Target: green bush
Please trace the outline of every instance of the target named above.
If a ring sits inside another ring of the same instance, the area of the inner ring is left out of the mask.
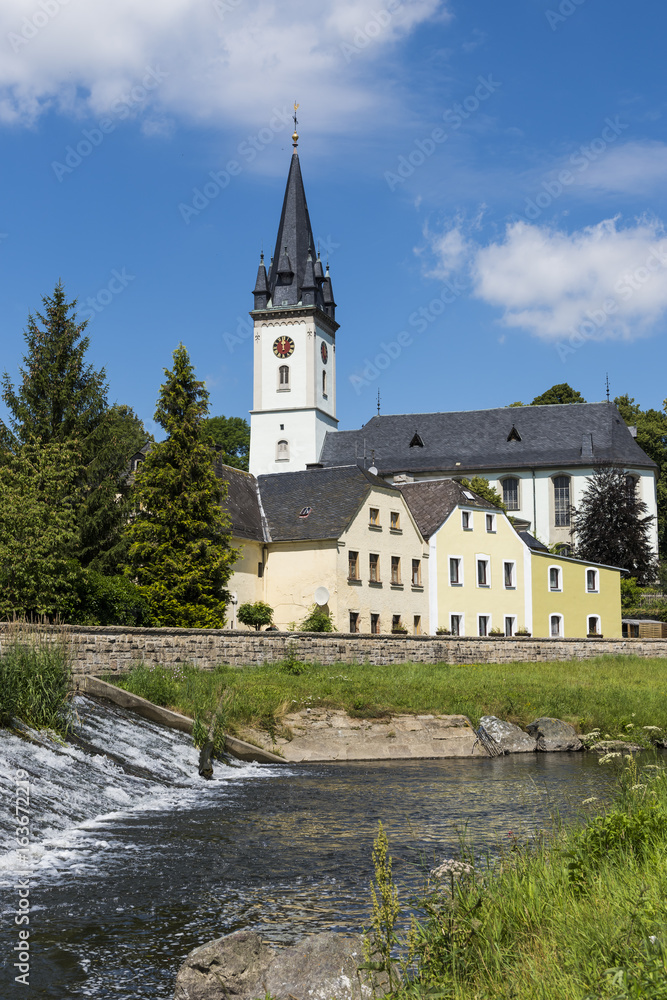
[[[84,570],[79,587],[79,605],[70,620],[75,624],[108,626],[108,625],[148,627],[151,623],[151,616],[149,606],[140,588],[125,576],[107,577],[93,570]]]
[[[308,616],[303,620],[299,626],[299,631],[306,632],[332,632],[336,631],[329,612],[325,611],[319,606],[315,604],[310,609]]]
[[[247,602],[240,605],[237,612],[237,619],[241,623],[259,630],[264,625],[268,625],[272,624],[273,616],[273,610],[267,603],[260,601],[253,603]]]
[[[0,656],[0,725],[9,726],[14,718],[35,728],[49,728],[63,733],[67,731],[69,721],[66,709],[70,695],[70,663],[68,650],[62,643],[30,640],[24,642],[19,636]]]

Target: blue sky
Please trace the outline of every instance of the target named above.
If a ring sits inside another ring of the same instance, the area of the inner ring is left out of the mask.
[[[341,328],[336,339],[340,428],[356,427],[375,414],[378,388],[384,413],[491,407],[531,398],[553,384],[567,381],[591,401],[603,398],[607,371],[613,396],[627,391],[645,407],[661,407],[665,395],[667,284],[667,154],[664,46],[667,12],[657,0],[632,8],[620,0],[477,0],[327,0],[317,6],[300,0],[67,0],[5,0],[0,11],[0,126],[3,143],[0,311],[2,366],[16,382],[26,319],[60,278],[89,322],[90,360],[107,371],[111,400],[132,405],[151,430],[156,398],[174,347],[182,340],[211,394],[211,413],[246,416],[252,405],[252,347],[247,324],[259,251],[273,249],[291,151],[291,104],[299,101],[299,150],[313,228],[330,265]]]

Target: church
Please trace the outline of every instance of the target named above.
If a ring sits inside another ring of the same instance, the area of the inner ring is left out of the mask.
[[[571,543],[570,508],[577,503],[596,464],[614,462],[627,469],[628,483],[656,514],[655,464],[643,453],[612,402],[492,409],[451,413],[378,415],[358,430],[339,431],[336,410],[337,321],[331,274],[316,251],[294,132],[291,159],[274,252],[267,269],[262,253],[253,292],[253,390],[249,474],[218,466],[218,474],[226,482],[235,540],[243,550],[230,585],[236,604],[264,599],[274,607],[280,628],[303,619],[315,600],[329,608],[339,630],[382,632],[403,629],[415,634],[443,629],[460,634],[485,635],[493,628],[506,634],[532,630],[543,592],[533,584],[544,568],[551,601],[538,615],[541,635],[620,634],[619,571],[612,567],[585,567],[569,557]],[[501,512],[490,514],[487,504],[457,481],[482,474],[500,491],[521,535]],[[465,536],[465,545],[448,536],[465,524],[486,526],[482,537]],[[573,609],[563,612],[563,582],[578,573],[582,579],[572,586]],[[465,614],[444,597],[453,588],[470,588],[464,602],[462,589],[455,590]],[[452,544],[468,554],[447,554]],[[558,558],[546,550],[559,545]],[[465,584],[464,561],[471,567]]]

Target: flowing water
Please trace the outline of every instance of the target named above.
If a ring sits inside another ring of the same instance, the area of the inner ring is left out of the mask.
[[[40,747],[0,730],[2,804],[0,808],[0,864],[2,959],[0,998],[171,1000],[177,968],[192,947],[239,928],[251,927],[279,945],[320,929],[359,931],[368,919],[372,842],[380,819],[388,834],[396,879],[404,900],[421,884],[424,872],[444,858],[455,856],[463,827],[479,851],[493,850],[509,836],[529,837],[557,811],[566,816],[579,810],[583,799],[605,796],[613,776],[592,754],[525,754],[500,758],[299,765],[217,764],[212,782],[197,776],[197,754],[189,737],[87,698],[77,698],[78,734],[87,746],[60,745],[41,738]],[[12,948],[17,941],[18,879],[29,889],[30,987],[14,983]],[[16,775],[27,771],[30,784],[30,844],[28,857],[17,853],[15,818]],[[88,744],[113,753],[116,759],[90,753]]]

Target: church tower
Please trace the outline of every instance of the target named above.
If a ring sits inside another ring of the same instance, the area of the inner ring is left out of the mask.
[[[338,327],[328,263],[325,272],[314,242],[297,151],[298,134],[292,136],[294,150],[291,161],[274,254],[267,273],[262,253],[254,291],[254,309],[250,312],[254,325],[254,384],[249,469],[253,475],[302,470],[318,460],[326,432],[337,429],[336,409],[335,336]]]

